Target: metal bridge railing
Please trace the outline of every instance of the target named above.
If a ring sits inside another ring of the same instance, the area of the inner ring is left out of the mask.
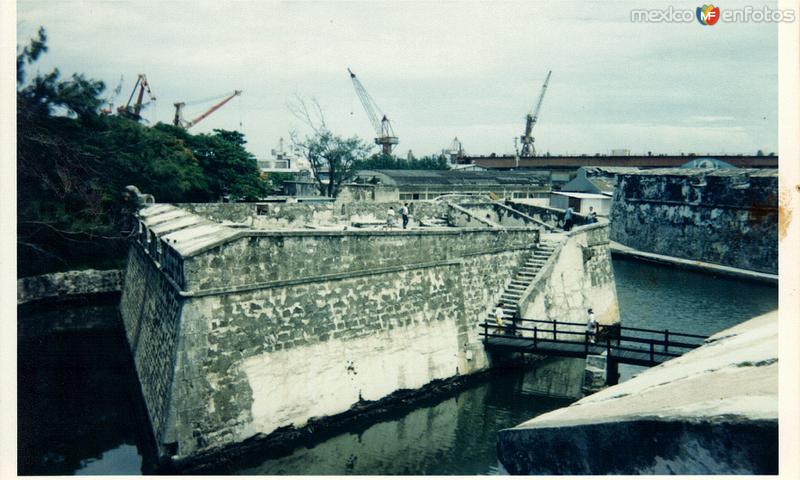
[[[583,354],[595,353],[599,349],[606,349],[610,358],[614,357],[625,358],[625,352],[646,355],[651,363],[656,363],[657,356],[677,357],[692,349],[699,347],[702,343],[688,343],[693,339],[705,340],[708,336],[662,330],[628,327],[618,325],[602,326],[595,332],[585,331],[586,325],[581,323],[516,318],[502,326],[486,322],[479,325],[484,328],[481,334],[486,344],[489,339],[510,339],[522,350],[539,351],[545,349],[549,351],[556,350],[558,345],[583,346]],[[567,348],[571,354],[575,353],[575,348]],[[567,330],[558,327],[579,327]],[[687,339],[679,342],[674,338]],[[542,348],[542,342],[547,346]]]

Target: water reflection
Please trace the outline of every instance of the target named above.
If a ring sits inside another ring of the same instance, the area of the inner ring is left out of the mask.
[[[498,473],[495,446],[497,430],[514,426],[534,416],[569,404],[572,400],[546,397],[538,393],[545,385],[537,379],[535,371],[522,372],[516,371],[494,376],[490,380],[431,406],[419,408],[398,418],[378,422],[361,431],[344,432],[314,446],[299,448],[289,456],[265,461],[260,465],[239,470],[234,473],[260,475],[298,474],[302,475],[359,474],[407,475],[488,474]],[[558,360],[548,365],[548,371],[556,377],[567,378],[567,374],[555,375]],[[575,369],[572,361],[562,362],[570,372]],[[563,384],[555,382],[562,389]]]
[[[143,463],[141,432],[142,413],[136,413],[139,394],[121,328],[101,328],[117,321],[117,305],[109,304],[46,308],[33,312],[20,310],[18,350],[18,466],[20,474],[139,474]],[[219,473],[272,474],[498,474],[495,447],[497,430],[516,425],[539,414],[567,405],[580,389],[581,360],[555,359],[537,365],[534,370],[493,375],[491,380],[433,404],[419,407],[410,412],[400,412],[359,430],[352,429],[295,450],[291,455],[277,459],[263,459]],[[721,278],[644,263],[614,259],[614,265],[622,322],[631,326],[710,334],[777,308],[777,289],[769,286]],[[638,367],[620,366],[623,381],[642,369]],[[93,334],[79,329],[79,325],[94,324]],[[58,334],[48,334],[57,325]]]
[[[644,328],[661,329],[705,335],[710,335],[778,308],[778,289],[773,286],[666,267],[651,263],[615,258],[613,263],[622,323],[627,326]],[[646,368],[620,364],[620,380],[625,381]]]
[[[132,400],[138,392],[132,384],[132,368],[120,329],[98,329],[91,332],[67,329],[59,333],[44,335],[37,334],[19,337],[18,345],[18,473],[25,475],[71,474],[78,473],[137,474],[141,472],[142,458],[137,449],[137,422]],[[85,310],[94,315],[109,315],[112,321],[116,315],[116,305],[95,306]],[[20,315],[21,321],[35,322],[38,312],[27,317]],[[70,311],[72,316],[83,307],[77,306]],[[54,316],[59,313],[51,310],[49,315]]]

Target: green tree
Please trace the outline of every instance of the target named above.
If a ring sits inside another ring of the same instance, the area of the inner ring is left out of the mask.
[[[431,155],[416,159],[409,160],[400,158],[387,154],[381,152],[373,155],[362,161],[356,166],[357,170],[395,169],[436,170],[445,170],[450,168],[446,159],[443,155]]]
[[[212,134],[192,135],[180,127],[159,123],[155,128],[180,139],[196,158],[206,182],[190,196],[204,201],[217,201],[226,197],[236,200],[256,200],[266,195],[269,185],[260,178],[256,157],[245,149],[246,142],[244,135],[237,131],[215,129]]]
[[[448,161],[444,155],[427,155],[415,161],[415,165],[411,168],[433,170],[445,170],[449,169]]]
[[[25,70],[47,51],[46,32],[40,28],[37,37],[17,53],[17,165],[18,275],[23,276],[51,271],[89,267],[117,267],[123,264],[127,247],[126,238],[129,216],[121,193],[126,185],[135,185],[161,202],[207,201],[228,195],[236,199],[258,199],[266,190],[266,183],[260,180],[255,158],[246,150],[244,137],[238,132],[219,130],[209,135],[192,135],[180,128],[161,124],[151,128],[122,117],[99,115],[99,108],[102,104],[103,83],[78,74],[62,80],[58,69],[28,79]]]
[[[311,129],[312,133],[301,139],[297,132],[292,132],[291,138],[295,148],[308,160],[320,194],[326,196],[334,198],[340,193],[342,184],[353,180],[358,167],[368,156],[373,147],[356,136],[345,138],[335,134],[327,127],[322,109],[318,102],[312,98],[310,106],[302,97],[297,97],[294,102],[289,104],[290,111]]]
[[[356,167],[369,153],[372,147],[357,137],[343,138],[322,127],[312,135],[308,136],[303,140],[297,140],[294,134],[293,139],[296,146],[308,160],[319,191],[323,196],[336,197],[340,193],[342,184],[350,181],[355,177]]]

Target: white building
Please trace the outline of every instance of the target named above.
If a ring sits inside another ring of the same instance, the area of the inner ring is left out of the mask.
[[[590,206],[599,216],[607,216],[610,211],[612,197],[604,194],[585,193],[577,192],[551,192],[550,197],[550,207],[562,209],[570,207],[577,213],[584,215],[588,214]]]
[[[637,168],[623,167],[589,167],[580,167],[574,179],[564,184],[560,191],[551,192],[549,206],[556,208],[565,209],[570,206],[576,213],[587,214],[590,206],[599,216],[607,216],[611,209],[611,202],[613,197],[616,179],[615,175],[619,173],[627,173],[638,170]]]
[[[271,150],[272,159],[258,159],[258,165],[261,172],[272,173],[297,173],[303,171],[311,171],[309,162],[304,158],[292,152],[286,151],[284,147],[284,139],[280,138],[279,143],[277,148]]]

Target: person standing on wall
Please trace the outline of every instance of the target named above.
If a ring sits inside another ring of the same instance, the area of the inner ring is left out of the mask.
[[[572,208],[568,206],[568,207],[565,212],[564,217],[564,230],[566,231],[570,231],[573,224],[573,212]]]
[[[588,218],[588,222],[589,224],[593,224],[598,222],[597,214],[596,211],[594,211],[592,206],[589,207]]]
[[[400,211],[402,219],[402,229],[406,229],[408,224],[409,218],[409,214],[408,203],[406,203],[401,207]]]
[[[592,308],[588,308],[588,319],[586,327],[586,331],[589,343],[595,343],[597,331],[597,323],[595,315]]]
[[[503,308],[503,303],[499,303],[495,309],[495,315],[496,325],[495,334],[502,335],[504,332],[504,327],[505,323],[503,317],[504,313]]]

